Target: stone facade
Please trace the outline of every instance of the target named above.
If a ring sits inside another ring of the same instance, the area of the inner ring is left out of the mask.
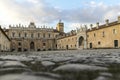
[[[37,28],[35,24],[32,22],[31,22],[28,27],[21,26],[20,24],[15,26],[9,26],[8,32],[7,33],[9,37],[11,40],[11,51],[38,51],[45,50],[43,51],[48,50],[53,50],[57,49],[56,45],[57,46],[56,40],[57,36],[61,33],[57,30],[52,28],[46,28],[46,26],[40,27],[42,28]]]
[[[101,25],[100,26],[98,22],[97,22],[95,27],[94,28],[92,24],[89,26],[92,28],[88,29],[87,30],[87,26],[81,26],[81,28],[77,28],[77,33],[73,35],[66,36],[66,34],[60,38],[57,39],[57,43],[58,45],[57,49],[91,49],[106,48],[120,48],[120,34],[119,36],[120,32],[120,16],[119,16],[117,21],[111,22],[109,22],[108,18],[105,22],[107,23]],[[75,45],[77,45],[73,47],[75,48],[70,47],[71,44],[71,46]],[[76,40],[75,40],[71,38],[76,38]]]
[[[9,29],[6,31],[7,35],[4,34],[4,30],[3,32],[1,28],[1,31],[0,36],[2,36],[4,37],[0,39],[1,40],[0,45],[0,50],[9,50],[9,46],[10,42],[9,37],[11,40],[11,47],[10,45],[11,51],[33,51],[57,50],[55,49],[62,50],[62,49],[65,50],[71,49],[69,50],[76,49],[85,49],[102,48],[120,48],[120,35],[119,37],[120,31],[120,17],[118,17],[118,20],[113,22],[110,22],[109,24],[109,20],[106,20],[106,23],[102,25],[99,25],[99,23],[96,23],[96,25],[94,28],[92,24],[89,26],[92,28],[88,29],[86,25],[85,26],[81,26],[81,28],[77,28],[76,30],[72,30],[72,31],[68,33],[64,33],[64,22],[63,24],[60,20],[56,27],[56,29],[50,28],[46,28],[46,26],[42,26],[41,28],[37,28],[35,24],[32,21],[27,27],[20,25],[13,26],[9,26]],[[8,34],[8,38],[7,36]],[[1,47],[2,46],[4,47]],[[6,49],[3,49],[4,48]]]
[[[67,50],[70,49],[68,50],[73,49],[77,49],[77,38],[76,31],[73,31],[73,30],[69,33],[67,33],[63,35],[58,37],[57,42],[57,49],[60,50],[65,49],[63,50]]]
[[[120,48],[120,17],[118,17],[118,20],[113,22],[110,22],[109,24],[109,20],[106,20],[106,23],[102,25],[99,25],[99,23],[97,23],[96,27],[92,28],[87,31],[87,40],[88,44],[87,47],[90,48]]]
[[[10,43],[11,41],[10,40],[4,31],[1,27],[0,25],[0,51],[10,51]]]

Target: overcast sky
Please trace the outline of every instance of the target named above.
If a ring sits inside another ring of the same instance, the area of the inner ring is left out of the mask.
[[[89,24],[93,23],[93,24],[97,22],[103,23],[105,20],[106,19],[110,19],[110,21],[112,21],[117,20],[117,16],[119,16],[120,14],[120,0],[1,0],[0,3],[0,25],[5,26],[6,24],[6,28],[9,24],[15,25],[20,23],[24,25],[28,25],[30,23],[28,22],[34,21],[38,27],[39,26],[44,25],[44,24],[55,28],[57,23],[60,19],[65,23],[65,31],[67,32],[71,30],[76,28],[80,24],[84,25],[85,24],[89,25]]]

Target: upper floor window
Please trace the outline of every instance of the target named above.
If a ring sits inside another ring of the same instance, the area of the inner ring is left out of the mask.
[[[32,32],[31,37],[32,39],[34,36]]]
[[[105,32],[103,30],[102,34],[103,38],[105,36]]]
[[[113,29],[113,34],[116,34],[117,33],[116,29]]]
[[[48,35],[50,39],[50,34],[48,34]]]
[[[43,33],[43,38],[45,38],[45,33]]]
[[[13,31],[12,36],[13,37],[15,37],[15,33]]]
[[[38,33],[38,39],[40,37],[40,33]]]
[[[19,32],[19,37],[21,37],[21,34]]]
[[[27,33],[25,33],[25,37],[27,37]]]

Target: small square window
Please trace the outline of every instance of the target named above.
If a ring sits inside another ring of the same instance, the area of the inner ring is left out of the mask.
[[[46,43],[43,43],[43,46],[46,46]]]
[[[99,41],[98,44],[99,45],[102,43]]]
[[[21,42],[19,42],[18,45],[21,46]]]

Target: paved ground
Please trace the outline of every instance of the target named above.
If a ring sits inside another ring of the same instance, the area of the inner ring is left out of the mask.
[[[0,80],[17,80],[15,79],[24,80],[65,80],[120,80],[120,76],[119,78],[120,72],[120,68],[119,70],[120,64],[120,49],[100,49],[96,50],[75,50],[57,51],[50,51],[32,52],[9,52],[11,53],[6,52],[0,53],[1,54],[0,57]],[[10,79],[9,77],[11,76],[12,78]],[[27,76],[25,79],[24,76]]]

